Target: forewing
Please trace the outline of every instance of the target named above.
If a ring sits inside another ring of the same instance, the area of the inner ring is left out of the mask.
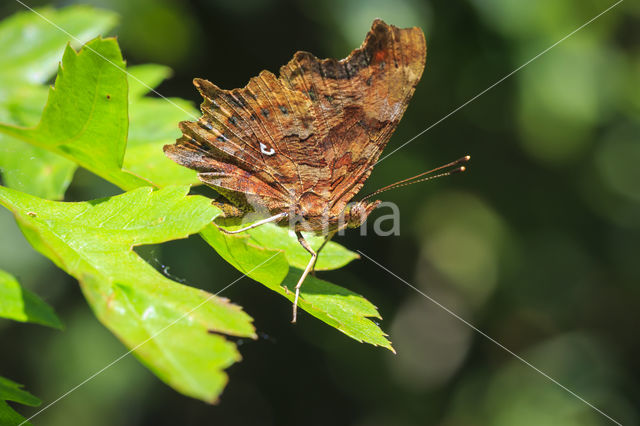
[[[333,207],[338,213],[362,186],[404,112],[423,71],[426,54],[426,47],[422,31],[416,28],[400,29],[376,20],[361,47],[342,60],[328,59],[321,60],[307,52],[297,52],[289,63],[281,68],[279,79],[266,70],[250,80],[243,89],[223,90],[206,80],[195,79],[194,83],[204,98],[201,108],[203,115],[198,121],[180,123],[183,136],[173,145],[166,145],[165,151],[174,161],[199,171],[199,178],[209,185],[255,196],[272,210],[282,210],[300,203],[302,198],[321,209]]]
[[[207,80],[195,79],[194,83],[204,98],[201,108],[203,115],[197,122],[185,121],[179,124],[184,135],[177,140],[176,144],[165,147],[165,152],[176,162],[200,171],[199,177],[207,184],[241,192],[250,193],[274,199],[278,193],[283,205],[295,203],[303,193],[315,187],[319,179],[327,181],[330,173],[322,148],[318,143],[324,132],[306,94],[286,88],[271,72],[263,71],[242,89],[223,90]]]
[[[375,20],[361,47],[355,50],[346,58],[341,60],[329,59],[320,60],[308,52],[298,52],[290,62],[281,69],[281,81],[289,88],[305,93],[312,101],[313,111],[327,130],[322,143],[325,147],[325,157],[330,164],[331,174],[328,187],[333,212],[341,212],[344,206],[361,188],[391,136],[402,116],[422,75],[426,58],[426,44],[423,33],[419,28],[399,29],[380,20]]]

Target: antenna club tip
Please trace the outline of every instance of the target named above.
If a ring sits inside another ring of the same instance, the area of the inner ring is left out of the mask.
[[[462,166],[461,166],[459,170],[461,172],[462,172],[466,171],[466,167]]]
[[[469,161],[471,157],[470,155],[465,155],[467,156],[462,157],[455,161],[449,164],[450,165],[452,166],[455,165]]]

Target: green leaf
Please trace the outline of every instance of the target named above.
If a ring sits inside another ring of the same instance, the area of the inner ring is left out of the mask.
[[[62,199],[77,166],[69,160],[39,147],[34,146],[12,137],[0,134],[0,170],[6,186],[44,198],[51,199]],[[16,87],[4,101],[0,103],[0,121],[21,126],[29,126],[37,124],[47,97],[47,90],[44,86],[34,85],[21,85]]]
[[[309,260],[309,253],[300,245],[294,232],[290,229],[272,224],[266,224],[243,232],[243,235],[247,235],[251,237],[251,242],[254,246],[258,246],[275,250],[280,250],[285,252],[289,265],[301,269],[305,268]],[[319,255],[315,268],[317,271],[338,269],[345,266],[352,261],[361,257],[358,254],[337,243],[331,241],[325,245]],[[312,247],[317,250],[324,241],[324,236],[316,236],[311,233],[303,233],[305,237]],[[228,226],[225,225],[225,229],[234,230],[247,226],[251,222]]]
[[[176,98],[165,99],[146,97],[142,97],[150,87],[154,87],[170,74],[169,68],[156,65],[142,65],[129,68],[133,77],[129,77],[130,123],[127,147],[124,162],[124,168],[147,179],[160,187],[171,185],[194,184],[200,183],[196,176],[196,171],[178,165],[165,156],[162,148],[166,144],[173,143],[181,134],[177,125],[179,121],[197,118],[197,112],[189,102]]]
[[[309,275],[301,287],[299,307],[319,319],[341,331],[348,336],[360,342],[364,342],[383,347],[395,352],[383,331],[370,318],[381,318],[375,306],[360,295]],[[255,245],[252,236],[237,234],[230,235],[220,232],[215,226],[211,225],[201,231],[201,236],[228,262],[250,277],[292,301],[294,297],[293,290],[302,271],[297,268],[290,268],[288,260],[291,255],[284,242],[279,245],[286,251],[280,251]],[[275,254],[278,254],[263,266],[257,267]]]
[[[24,83],[11,87],[10,92],[0,99],[0,120],[23,126],[28,126],[37,124],[47,99],[48,89],[43,85],[36,85]],[[4,83],[0,86],[0,90],[5,89]]]
[[[22,389],[22,385],[0,376],[0,400],[11,401],[30,406],[37,406],[41,404],[40,400],[28,392]]]
[[[30,406],[38,406],[42,403],[40,400],[28,392],[22,389],[22,385],[0,376],[0,425],[15,425],[22,424],[26,420],[11,408],[5,401],[11,401]]]
[[[300,245],[294,232],[289,229],[272,224],[266,224],[247,231],[245,232],[251,237],[251,241],[254,245],[271,249],[284,251],[289,264],[299,269],[304,269],[309,261],[309,253]],[[330,241],[325,246],[319,254],[315,269],[319,271],[337,269],[342,267],[354,260],[359,258],[358,254],[348,249],[337,243]],[[305,233],[304,235],[307,240],[314,249],[318,249],[324,240],[324,237]]]
[[[207,401],[215,401],[227,381],[227,376],[222,370],[240,359],[236,346],[225,339],[224,335],[255,338],[255,333],[249,316],[227,300],[198,289],[178,284],[163,276],[132,251],[133,246],[159,243],[188,236],[201,230],[220,212],[207,198],[187,195],[189,187],[182,186],[153,191],[148,186],[114,197],[87,202],[71,203],[47,201],[0,186],[0,203],[13,212],[21,229],[32,246],[79,280],[83,292],[96,315],[146,365],[162,380],[183,394]]]
[[[62,199],[72,179],[77,166],[71,161],[38,147],[30,145],[15,139],[0,134],[0,171],[2,171],[3,182],[9,187],[43,198],[57,200]]]
[[[67,43],[77,46],[111,29],[118,22],[115,13],[86,6],[72,6],[58,10],[50,8],[38,9],[37,14],[31,11],[20,12],[0,22],[0,43],[3,47],[0,52],[0,121],[23,127],[36,125],[47,99],[47,89],[39,83],[48,82],[55,73],[62,54]],[[37,146],[33,146],[12,137],[0,134],[0,167],[5,185],[41,197],[51,199],[62,199],[77,166],[71,161]]]
[[[127,140],[128,118],[127,78],[124,72],[124,63],[116,40],[98,38],[88,43],[77,53],[70,47],[66,48],[54,87],[50,89],[48,101],[39,124],[33,128],[22,128],[0,123],[0,132],[12,136],[70,159],[85,168],[125,189],[131,189],[142,186],[149,185],[147,181],[121,169]]]
[[[45,83],[54,75],[65,46],[69,41],[76,46],[106,32],[117,23],[117,14],[87,6],[72,6],[58,10],[50,8],[37,9],[36,13],[27,10],[18,13],[0,22],[0,79],[3,83],[0,89],[0,99],[3,90],[9,90],[17,84],[32,83]]]
[[[55,314],[53,309],[32,292],[22,288],[16,279],[10,274],[0,269],[0,317],[6,318],[22,322],[30,322],[61,329],[62,323]]]
[[[55,72],[66,44],[70,41],[74,46],[106,32],[116,24],[117,16],[111,12],[84,6],[74,6],[59,10],[49,8],[37,10],[42,16],[30,11],[19,13],[0,23],[0,40],[5,48],[0,53],[0,121],[13,125],[25,127],[37,124],[47,97],[47,88],[32,83],[43,83],[49,80]],[[42,147],[31,145],[9,136],[0,135],[0,165],[5,185],[41,197],[51,199],[62,199],[77,166],[74,162]],[[61,27],[56,28],[51,22]]]
[[[25,421],[25,418],[19,414],[14,410],[4,401],[0,399],[0,424],[5,425],[22,425],[24,421]],[[24,423],[25,424],[29,425],[32,423]]]
[[[130,102],[134,101],[148,93],[151,89],[155,89],[160,83],[171,76],[172,71],[168,66],[153,64],[145,64],[141,65],[131,66],[126,69],[129,74],[129,98]]]

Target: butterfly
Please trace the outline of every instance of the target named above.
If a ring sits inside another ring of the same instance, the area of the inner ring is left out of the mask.
[[[266,70],[251,79],[245,87],[226,91],[204,79],[194,78],[194,84],[204,99],[201,105],[202,116],[196,121],[184,121],[178,124],[183,134],[175,143],[164,147],[166,155],[179,164],[196,170],[201,181],[212,187],[226,199],[218,203],[226,217],[242,217],[249,211],[261,211],[266,218],[241,229],[227,233],[241,232],[271,222],[293,229],[301,245],[310,253],[311,257],[296,286],[292,322],[296,322],[300,286],[314,266],[319,252],[336,232],[346,227],[359,227],[380,201],[369,201],[368,197],[354,203],[349,203],[363,186],[404,113],[424,70],[426,55],[426,44],[423,32],[417,27],[401,29],[376,19],[361,46],[344,59],[319,59],[309,52],[299,51],[280,70],[278,77]],[[302,235],[303,230],[325,236],[324,245],[314,251]],[[396,186],[408,184],[409,179],[378,190],[373,195]]]

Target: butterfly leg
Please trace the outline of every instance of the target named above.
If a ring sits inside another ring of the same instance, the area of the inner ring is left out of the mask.
[[[239,233],[255,228],[264,224],[277,221],[288,215],[284,212],[265,219],[261,220],[243,228],[237,230],[231,231],[226,230],[217,225],[216,226],[220,231],[229,234],[234,234]]]
[[[333,231],[333,232],[328,233],[325,239],[321,245],[316,251],[318,257],[321,251],[329,241],[330,241],[337,231]],[[312,275],[315,276],[315,268],[317,261],[317,256],[315,261],[314,262],[311,272]]]
[[[292,323],[296,323],[297,317],[297,305],[299,297],[300,288],[306,277],[314,265],[317,258],[317,254],[311,247],[299,231],[296,231],[296,235],[301,245],[311,254],[311,258],[305,269],[302,274],[295,288],[295,295],[293,307],[293,314]]]

